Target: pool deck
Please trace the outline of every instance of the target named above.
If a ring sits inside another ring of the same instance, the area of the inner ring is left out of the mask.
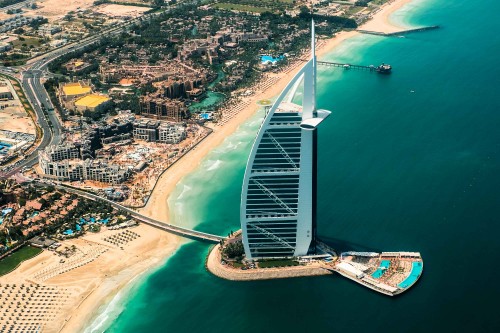
[[[336,261],[332,270],[353,281],[380,293],[390,296],[398,295],[406,291],[414,285],[419,279],[423,272],[423,261],[419,252],[390,252],[357,254],[350,253],[346,256],[342,255],[338,261]],[[373,273],[380,271],[380,267],[384,267],[382,275]],[[386,264],[389,259],[391,263],[388,267]]]
[[[307,263],[298,266],[275,268],[262,268],[254,267],[244,270],[223,263],[220,252],[220,245],[217,245],[209,251],[206,263],[207,270],[221,278],[236,281],[247,281],[325,275],[338,273],[342,276],[384,295],[393,296],[403,293],[414,285],[420,277],[423,271],[423,262],[419,252],[385,252],[379,253],[369,252],[345,252],[339,257],[335,254],[332,259],[322,258],[307,261]]]

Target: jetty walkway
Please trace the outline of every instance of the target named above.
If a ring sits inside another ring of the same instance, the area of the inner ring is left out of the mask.
[[[440,25],[432,25],[434,26],[429,26],[417,28],[403,30],[394,32],[386,33],[377,31],[363,30],[356,30],[361,33],[366,34],[374,35],[391,37],[394,36],[398,36],[409,33],[416,32],[431,30],[438,29]]]
[[[373,65],[367,66],[362,65],[358,65],[343,63],[339,63],[324,61],[317,61],[317,65],[319,66],[334,67],[338,67],[346,69],[369,70],[367,71],[377,71],[377,67]]]
[[[59,185],[55,185],[55,187],[62,189],[68,192],[73,193],[90,200],[106,202],[113,207],[129,214],[135,219],[141,222],[162,230],[184,237],[191,239],[215,243],[218,243],[226,237],[224,237],[177,226],[150,218],[118,203],[96,195],[91,193],[66,186]]]

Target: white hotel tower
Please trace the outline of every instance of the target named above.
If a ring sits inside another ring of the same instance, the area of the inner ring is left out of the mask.
[[[252,148],[247,164],[243,183],[240,214],[245,252],[247,259],[276,258],[302,256],[315,251],[316,229],[317,135],[317,127],[331,112],[316,109],[316,66],[314,22],[312,24],[311,58],[290,82],[271,107],[262,124]],[[297,89],[303,85],[302,106],[295,103],[299,96],[295,96]]]

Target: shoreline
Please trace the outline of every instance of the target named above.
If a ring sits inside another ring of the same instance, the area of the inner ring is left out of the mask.
[[[116,266],[112,263],[123,252],[117,251],[106,256],[104,266],[101,260],[100,269],[79,268],[75,272],[81,272],[85,275],[92,273],[97,276],[83,278],[83,283],[89,282],[89,286],[78,294],[78,301],[69,309],[63,309],[64,324],[60,324],[58,332],[81,332],[98,318],[103,308],[131,283],[143,278],[149,273],[161,267],[185,241],[180,237],[146,226],[142,226],[148,235],[152,235],[158,239],[157,245],[147,244],[150,248],[146,251],[134,253],[137,258],[130,264]],[[177,184],[186,176],[197,169],[207,154],[220,144],[261,108],[255,103],[262,99],[269,99],[278,95],[284,88],[299,69],[302,62],[299,60],[287,69],[276,75],[272,75],[272,84],[266,86],[240,103],[244,106],[225,122],[223,126],[212,126],[213,132],[188,153],[159,178],[151,195],[146,205],[137,211],[153,218],[167,222],[171,219],[168,201]],[[389,16],[395,11],[413,0],[397,0],[385,5],[369,21],[358,28],[365,28],[367,24],[377,24],[381,27],[387,25],[401,29],[389,21]],[[327,54],[344,41],[360,34],[356,31],[343,31],[328,39],[322,40],[316,52],[318,58]],[[72,277],[74,286],[83,284],[79,274],[76,278],[74,273],[67,273],[62,276],[54,278],[52,283],[57,285],[68,286]],[[329,271],[322,274],[310,274],[315,275],[331,274]],[[144,239],[140,241],[143,246]]]
[[[121,253],[117,251],[115,256],[110,256],[110,258],[105,258],[110,262],[104,263],[98,269],[101,274],[96,281],[92,281],[92,286],[79,295],[80,301],[67,311],[65,316],[66,320],[59,332],[82,332],[101,314],[106,310],[106,306],[120,293],[133,283],[141,280],[149,273],[154,271],[163,266],[170,257],[175,254],[182,242],[182,238],[156,229],[147,225],[141,224],[140,226],[131,230],[135,231],[139,228],[143,228],[145,236],[149,238],[143,240],[131,251],[126,262],[121,261],[118,267],[114,267],[113,261],[116,260],[116,255],[123,256],[123,250]],[[95,236],[101,238],[99,233]],[[95,274],[97,270],[91,269]]]
[[[210,273],[220,278],[232,281],[252,281],[261,280],[280,279],[302,277],[332,275],[332,272],[317,264],[311,264],[304,266],[299,266],[275,268],[269,268],[254,270],[240,270],[233,268],[229,268],[221,263],[220,245],[219,244],[212,248],[211,248],[207,257],[205,266]]]

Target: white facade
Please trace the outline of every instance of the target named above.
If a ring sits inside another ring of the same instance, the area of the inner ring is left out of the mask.
[[[287,86],[272,106],[264,120],[253,146],[246,168],[243,184],[240,214],[245,252],[247,259],[292,257],[306,255],[315,250],[316,214],[316,126],[331,113],[316,109],[316,63],[313,25],[312,30],[312,53],[311,58]],[[292,102],[295,92],[303,82],[304,88],[302,106]]]

